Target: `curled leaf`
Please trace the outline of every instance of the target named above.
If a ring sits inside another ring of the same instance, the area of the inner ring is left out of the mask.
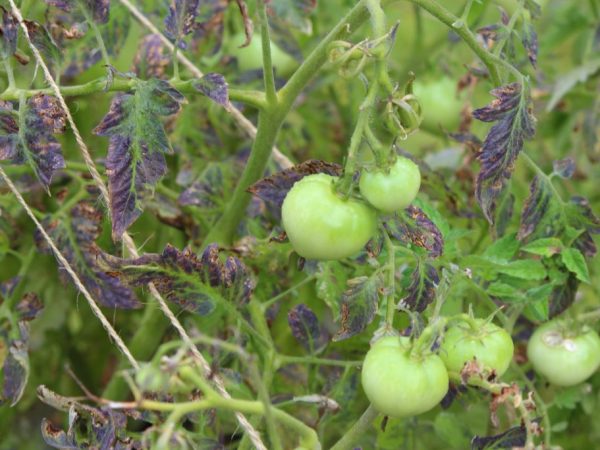
[[[348,280],[347,285],[347,289],[343,294],[340,303],[340,327],[332,341],[340,341],[351,337],[363,331],[372,321],[378,308],[379,292],[383,285],[383,281],[379,275],[373,275],[369,277],[364,276]]]
[[[318,340],[320,336],[319,322],[315,313],[307,306],[303,304],[298,304],[291,309],[288,313],[288,321],[292,334],[300,344],[304,346],[308,350],[315,350],[315,344]]]
[[[192,32],[195,27],[195,20],[198,13],[199,0],[171,0],[169,8],[169,12],[164,22],[165,26],[165,35],[172,41],[177,43],[180,48],[184,49],[188,47],[183,38]]]
[[[444,243],[442,233],[420,208],[411,205],[403,211],[398,212],[392,216],[385,219],[384,226],[391,237],[401,242],[405,245],[413,245],[426,250],[431,258],[437,258],[443,254]]]
[[[215,73],[209,73],[198,79],[194,80],[192,84],[195,89],[212,100],[221,105],[224,106],[229,103],[228,90],[228,85],[223,75]]]
[[[398,306],[400,308],[418,312],[423,312],[430,303],[435,299],[436,289],[439,282],[439,276],[436,269],[431,265],[423,262],[419,262],[410,276],[410,283],[407,289],[407,295],[399,301]]]

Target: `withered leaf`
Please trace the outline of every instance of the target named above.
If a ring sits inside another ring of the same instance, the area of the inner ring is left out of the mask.
[[[88,203],[80,202],[71,210],[70,215],[46,224],[46,228],[60,250],[79,277],[94,299],[104,306],[113,308],[132,309],[140,306],[135,294],[116,277],[105,272],[99,265],[103,252],[95,242],[101,232],[102,213],[97,210]],[[36,234],[36,242],[41,251],[50,253],[50,250],[39,234]],[[61,275],[65,281],[72,281],[63,270]]]
[[[194,30],[196,17],[198,13],[199,0],[171,0],[168,14],[164,21],[165,29],[165,34],[171,41],[176,42],[179,47],[183,49],[187,48],[187,43],[182,39]]]
[[[8,402],[11,407],[18,403],[22,396],[26,387],[30,371],[29,358],[28,352],[29,346],[29,328],[26,322],[20,321],[19,326],[20,338],[10,340],[7,352],[2,369],[3,378],[2,381],[2,391],[0,395],[0,404]]]
[[[523,29],[521,35],[521,42],[527,53],[528,58],[532,66],[536,68],[537,63],[539,46],[537,34],[532,24],[526,21],[524,21]]]
[[[254,289],[254,282],[248,269],[239,259],[231,256],[227,257],[224,262],[220,260],[219,249],[216,244],[210,244],[200,257],[188,249],[181,251],[168,244],[161,254],[148,254],[135,259],[127,260],[105,255],[105,260],[109,270],[125,282],[133,286],[140,286],[152,282],[161,294],[187,311],[202,315],[206,315],[213,311],[216,303],[225,301],[241,304],[248,302]]]
[[[110,0],[45,0],[47,4],[54,6],[67,12],[71,12],[79,8],[84,11],[86,16],[91,17],[96,23],[103,24],[108,22],[110,9]]]
[[[423,312],[430,303],[435,299],[436,289],[439,282],[439,276],[436,269],[430,264],[419,261],[416,266],[410,277],[410,283],[407,289],[407,295],[401,299],[398,306],[411,311]]]
[[[229,103],[228,90],[228,85],[223,75],[216,73],[209,73],[198,79],[194,80],[192,84],[195,89],[215,102],[223,106],[227,105]]]
[[[560,314],[573,304],[579,284],[576,275],[570,273],[566,281],[555,286],[552,291],[548,303],[548,315],[550,319]]]
[[[309,160],[264,178],[258,181],[248,188],[248,192],[253,194],[272,206],[274,210],[279,211],[287,194],[294,184],[305,176],[318,173],[325,173],[334,176],[339,176],[342,172],[342,167],[336,163],[332,163],[316,160]]]
[[[369,277],[364,276],[352,279],[347,281],[347,290],[344,292],[340,301],[340,328],[334,336],[332,341],[340,341],[351,337],[363,331],[372,321],[378,309],[379,292],[383,285],[383,280],[377,273]]]
[[[508,449],[515,448],[522,448],[526,443],[527,431],[524,425],[518,425],[498,434],[489,436],[475,436],[471,442],[471,450],[499,449],[504,448]],[[539,423],[539,418],[534,420],[535,423]]]
[[[110,137],[106,166],[108,175],[113,239],[117,240],[141,214],[143,210],[142,200],[144,196],[151,194],[156,183],[166,173],[166,164],[164,154],[172,151],[160,118],[178,112],[185,98],[166,81],[153,79],[148,81],[137,81],[133,94],[117,94],[113,100],[109,111],[94,131],[97,135]]]
[[[50,421],[45,418],[42,419],[41,429],[42,437],[47,445],[53,448],[57,448],[63,450],[78,450],[80,447],[77,442],[74,433],[70,433],[68,434],[60,428],[54,426]]]
[[[310,351],[315,350],[316,344],[321,334],[318,319],[315,313],[307,306],[303,304],[298,304],[291,309],[288,313],[288,323],[291,330],[292,334],[301,345]]]
[[[28,292],[23,295],[21,299],[17,304],[15,309],[18,315],[18,321],[30,321],[36,318],[37,316],[43,308],[43,304],[40,298],[36,294],[32,292]]]
[[[53,134],[63,133],[65,128],[65,117],[63,111],[55,97],[42,94],[38,94],[25,101],[20,102],[19,111],[14,111],[11,102],[0,102],[0,160],[7,160],[15,164],[28,164],[31,168],[42,185],[48,190],[53,176],[56,171],[65,167],[61,146]]]
[[[576,169],[575,161],[572,157],[568,157],[563,159],[553,161],[553,172],[562,178],[566,179],[570,179],[573,175]]]
[[[485,107],[473,111],[473,117],[484,122],[496,122],[487,135],[478,158],[481,164],[481,169],[477,179],[476,188],[476,197],[488,222],[493,223],[496,200],[503,191],[514,169],[514,163],[524,144],[524,140],[533,137],[535,130],[535,120],[530,110],[530,98],[528,92],[518,83],[513,83],[493,90],[492,94],[497,98]]]
[[[412,205],[403,210],[385,218],[384,225],[389,235],[405,245],[413,245],[425,249],[428,253],[430,257],[436,258],[442,255],[444,246],[443,236],[441,232],[438,228],[427,216],[421,209]]]

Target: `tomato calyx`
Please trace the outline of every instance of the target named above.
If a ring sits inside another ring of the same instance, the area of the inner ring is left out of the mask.
[[[409,73],[409,79],[402,92],[397,89],[387,98],[383,116],[384,123],[390,132],[398,136],[403,140],[418,129],[422,121],[423,115],[420,103],[413,91],[414,73]]]

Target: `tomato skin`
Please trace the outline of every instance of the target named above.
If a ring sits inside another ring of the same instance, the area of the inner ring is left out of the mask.
[[[408,338],[389,336],[382,338],[375,343],[367,353],[362,368],[362,385],[366,395],[375,409],[381,413],[393,417],[407,417],[421,414],[433,408],[441,401],[448,391],[448,373],[441,359],[435,354],[413,356],[409,354],[409,348]]]
[[[262,56],[262,45],[260,33],[255,33],[250,43],[247,47],[239,47],[244,44],[246,40],[245,34],[240,33],[231,37],[231,44],[229,50],[229,54],[237,59],[238,68],[243,72],[262,69],[263,65]],[[298,65],[297,61],[278,46],[271,41],[271,56],[273,67],[275,68],[277,75],[289,75]]]
[[[542,375],[551,383],[558,386],[571,386],[579,384],[591,376],[600,366],[600,338],[596,332],[589,328],[585,328],[578,334],[569,331],[564,322],[555,320],[546,323],[535,330],[528,343],[527,352],[528,357],[536,372]]]
[[[354,255],[376,234],[377,218],[375,211],[362,201],[351,198],[344,200],[334,191],[334,184],[338,177],[320,173],[307,176],[296,182],[285,198],[282,207],[282,220],[283,226],[294,249],[300,255],[307,259],[328,260],[340,259]]]
[[[407,158],[399,156],[390,169],[388,173],[378,170],[371,172],[367,171],[363,171],[359,183],[360,192],[366,200],[379,210],[390,213],[396,211],[406,208],[414,199],[419,191],[421,180],[421,176],[419,168],[414,162]]]
[[[475,319],[477,329],[473,329],[469,324],[462,322],[448,329],[440,348],[440,354],[449,372],[460,373],[466,362],[476,359],[487,371],[494,370],[498,377],[504,374],[508,368],[512,359],[514,351],[514,346],[511,336],[503,329],[492,323],[487,323],[482,319]]]
[[[417,79],[414,83],[414,92],[420,103],[422,109],[423,119],[422,123],[425,128],[433,129],[437,130],[441,127],[445,129],[452,130],[456,129],[460,123],[463,103],[456,93],[456,83],[451,79],[445,76],[436,80],[424,81]]]

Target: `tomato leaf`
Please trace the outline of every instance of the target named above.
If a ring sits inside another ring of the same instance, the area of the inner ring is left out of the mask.
[[[572,157],[568,157],[563,159],[554,161],[553,164],[553,169],[554,173],[562,178],[566,179],[570,179],[573,175],[576,169],[575,161]]]
[[[139,42],[138,49],[133,64],[133,69],[138,77],[145,79],[150,78],[164,78],[166,75],[166,70],[171,62],[170,52],[168,51],[163,43],[159,34],[148,34]]]
[[[578,249],[574,248],[566,248],[561,253],[561,258],[563,262],[569,271],[573,273],[580,281],[587,283],[591,282],[588,268],[586,264],[584,256]]]
[[[550,257],[556,254],[561,252],[563,248],[562,242],[557,238],[542,238],[531,242],[521,248],[521,250],[530,253],[546,257]]]
[[[421,209],[415,206],[411,205],[404,210],[396,213],[392,216],[389,216],[384,219],[384,226],[391,237],[399,241],[405,245],[413,245],[417,247],[425,249],[431,258],[436,258],[442,255],[444,247],[444,242],[442,234],[438,228]]]
[[[374,318],[378,308],[379,291],[383,285],[383,279],[377,274],[369,277],[363,276],[349,280],[347,283],[347,289],[343,294],[340,303],[340,328],[333,337],[333,341],[338,341],[347,339],[361,332],[371,323]]]
[[[528,58],[532,66],[536,68],[537,64],[538,54],[539,48],[538,37],[536,32],[532,24],[524,20],[521,36],[521,42],[527,53]]]
[[[17,48],[18,26],[18,22],[11,12],[7,11],[4,7],[0,7],[0,11],[2,12],[2,21],[0,29],[0,59],[6,60],[16,52]]]
[[[65,167],[61,145],[53,135],[63,133],[65,128],[65,118],[64,113],[56,98],[41,94],[37,94],[21,104],[18,112],[13,110],[12,105],[8,102],[0,102],[0,160],[9,160],[15,164],[28,164],[31,168],[42,185],[48,191],[53,176],[56,171]]]
[[[223,106],[227,105],[229,103],[228,90],[228,85],[225,79],[221,74],[213,73],[209,73],[200,78],[193,81],[192,86],[198,91],[217,103]]]
[[[305,176],[318,173],[325,173],[334,176],[339,176],[342,172],[342,168],[339,164],[325,162],[317,160],[309,160],[264,178],[258,181],[248,188],[248,192],[260,198],[271,205],[275,210],[280,212],[283,202],[287,194],[294,184]]]
[[[439,276],[437,270],[430,264],[419,261],[410,276],[410,283],[407,289],[407,295],[399,301],[398,306],[411,311],[423,312],[426,308],[435,298],[437,286],[439,282]]]
[[[103,24],[107,22],[109,18],[110,4],[110,0],[45,0],[47,4],[58,8],[66,12],[72,12],[78,9],[85,11],[85,15],[91,17],[96,23]]]
[[[186,49],[188,44],[182,39],[194,30],[196,25],[195,21],[198,11],[199,0],[171,0],[168,14],[164,21],[165,29],[165,34],[172,42],[176,42],[179,48]]]
[[[135,309],[141,306],[134,293],[117,278],[104,272],[99,265],[99,257],[103,252],[94,241],[100,236],[101,228],[102,214],[88,203],[80,202],[71,210],[70,214],[52,222],[45,221],[46,228],[60,250],[79,277],[94,299],[104,306],[112,308]],[[38,247],[42,252],[51,253],[50,249],[40,235],[36,232],[36,242]],[[72,282],[71,278],[61,269],[60,274],[64,281]]]
[[[151,194],[156,183],[166,173],[166,164],[164,154],[172,151],[160,118],[178,112],[185,98],[166,81],[153,79],[148,81],[138,81],[133,94],[118,94],[113,100],[109,111],[93,132],[98,135],[110,137],[106,166],[109,181],[110,207],[113,221],[112,226],[113,239],[118,240],[126,230],[141,214],[143,210],[142,201],[143,197]]]
[[[200,257],[188,249],[181,251],[168,244],[161,254],[148,254],[135,259],[121,259],[105,254],[105,261],[108,265],[108,269],[125,282],[133,286],[142,286],[153,282],[159,291],[168,300],[177,304],[185,310],[201,315],[207,315],[213,311],[216,303],[224,300],[237,304],[242,304],[248,301],[254,289],[254,282],[249,271],[241,261],[230,255],[223,263],[219,257],[219,250],[217,244],[210,244]]]
[[[320,337],[321,333],[317,316],[309,307],[304,304],[298,304],[291,309],[288,313],[288,323],[291,330],[292,334],[301,345],[307,350],[313,352],[316,348],[316,344]]]
[[[490,223],[494,223],[494,213],[496,206],[496,200],[503,191],[514,169],[514,163],[523,146],[524,140],[533,137],[535,130],[535,120],[530,111],[530,100],[528,92],[518,83],[514,83],[492,90],[492,94],[497,98],[484,108],[473,111],[473,117],[483,122],[496,122],[487,135],[478,158],[481,164],[481,169],[476,181],[476,196],[485,216]]]
[[[575,296],[579,285],[576,275],[571,274],[567,279],[566,282],[560,283],[555,286],[550,295],[548,306],[548,317],[551,318],[561,313],[571,306],[575,300]]]
[[[560,223],[561,207],[554,196],[548,180],[537,175],[536,174],[530,186],[530,192],[528,197],[524,204],[520,222],[520,226],[517,238],[522,241],[527,242],[528,240],[555,235],[556,224]]]
[[[61,66],[63,59],[62,53],[51,35],[45,27],[38,23],[33,21],[24,20],[28,35],[34,46],[38,49],[47,65],[56,70]]]
[[[517,426],[511,428],[504,432],[495,435],[487,436],[475,436],[471,442],[471,450],[483,450],[490,449],[509,448],[522,447],[526,444],[527,432],[525,426]]]
[[[309,18],[309,16],[317,6],[317,0],[278,0],[276,1],[268,2],[269,11],[273,14],[279,17],[281,21],[295,28],[308,35],[312,33],[312,24]]]
[[[2,368],[3,377],[2,384],[2,391],[0,399],[0,404],[8,401],[11,407],[15,405],[21,398],[26,387],[30,371],[29,357],[28,353],[29,345],[29,328],[26,322],[21,321],[19,324],[19,338],[10,340],[7,353]]]

